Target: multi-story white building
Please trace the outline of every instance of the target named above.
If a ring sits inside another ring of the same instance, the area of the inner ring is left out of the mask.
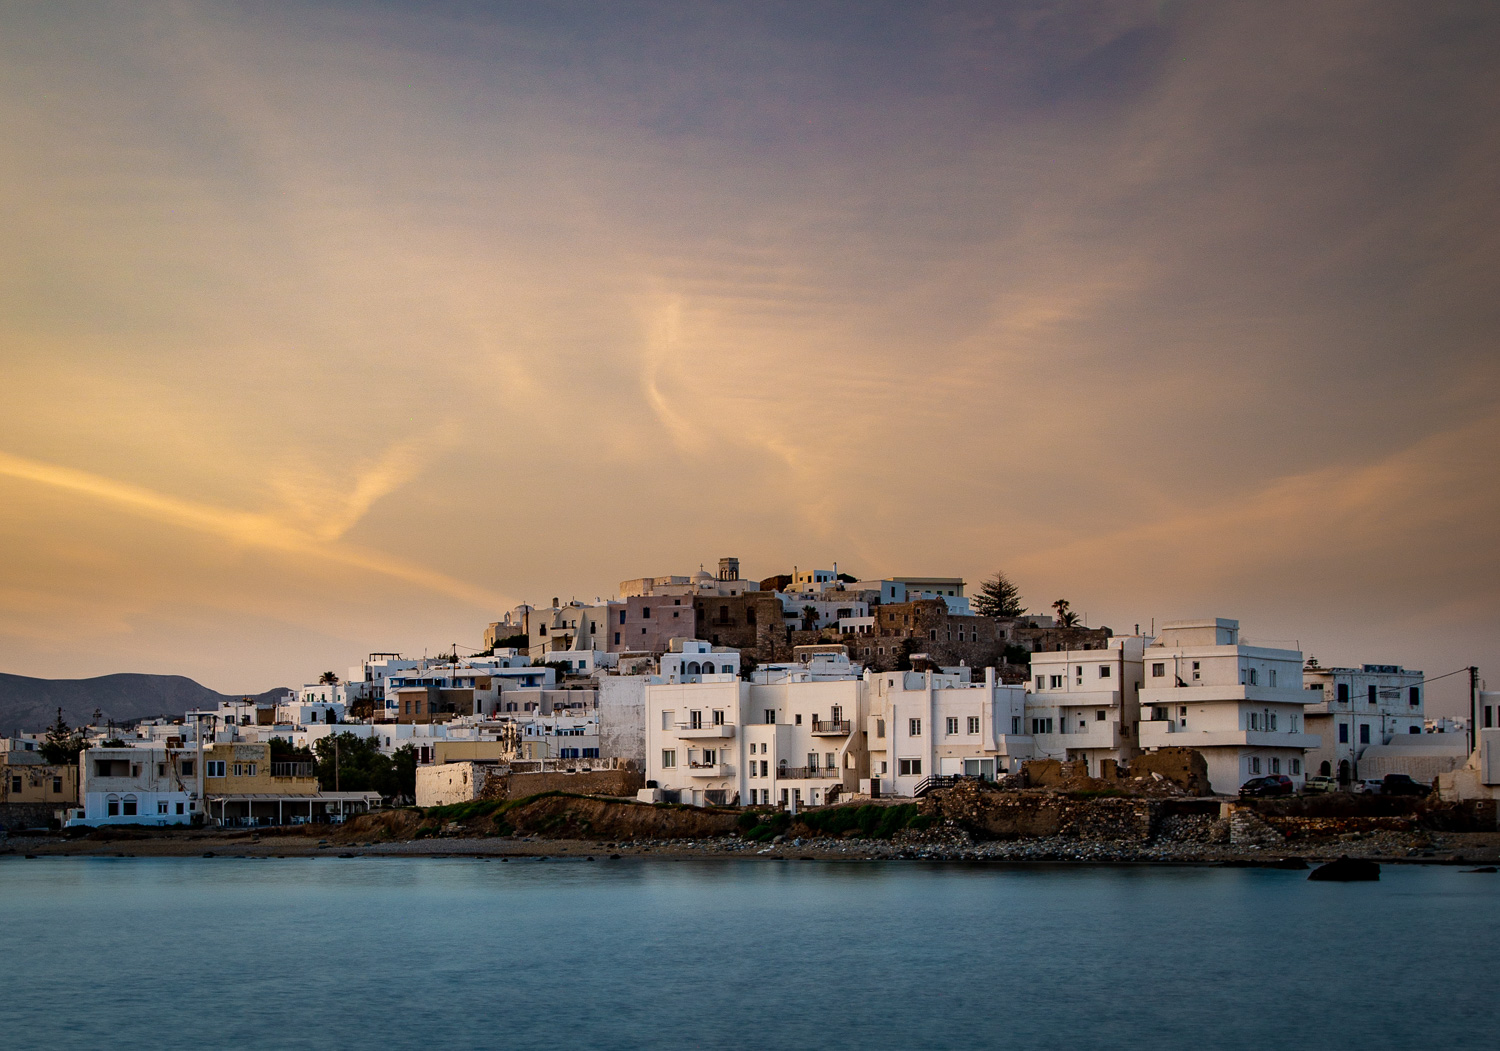
[[[868,749],[869,783],[872,794],[910,797],[929,776],[974,776],[988,779],[1019,770],[1021,761],[1032,757],[1032,738],[1025,725],[1025,688],[997,684],[993,668],[989,668],[983,683],[966,682],[967,676],[951,672],[870,672],[863,680],[868,692],[864,739]]]
[[[145,825],[189,824],[196,818],[203,789],[203,762],[200,748],[125,747],[88,748],[80,756],[80,807],[67,822],[73,825],[140,824]]]
[[[1319,736],[1321,744],[1306,755],[1310,772],[1334,777],[1345,783],[1360,778],[1359,763],[1367,747],[1389,744],[1396,735],[1422,734],[1426,719],[1421,673],[1393,665],[1364,664],[1359,668],[1323,668],[1310,660],[1303,670],[1303,682],[1310,701],[1305,710],[1306,730]]]
[[[851,664],[843,677],[816,677],[810,669],[791,666],[769,670],[754,683],[740,680],[736,654],[712,652],[703,642],[685,640],[675,662],[663,657],[663,674],[649,678],[645,686],[647,784],[685,803],[820,805],[858,788],[863,753],[856,730],[860,723],[863,682]],[[725,657],[736,659],[726,672]],[[702,670],[710,662],[715,670]]]
[[[1140,698],[1139,747],[1148,750],[1172,745],[1196,749],[1206,758],[1210,782],[1216,793],[1233,794],[1249,778],[1278,772],[1298,783],[1305,777],[1304,753],[1319,746],[1319,738],[1304,731],[1304,708],[1310,698],[1302,683],[1303,658],[1299,650],[1254,646],[1240,642],[1238,621],[1219,618],[1164,623],[1157,641],[1143,650],[1144,683]]]
[[[1137,752],[1136,737],[1144,677],[1143,654],[1150,639],[1142,636],[1115,636],[1104,649],[1035,652],[1031,656],[1031,690],[1026,703],[1026,730],[1032,735],[1036,757],[1087,762],[1088,773],[1099,776],[1102,760],[1113,760],[1123,765]]]

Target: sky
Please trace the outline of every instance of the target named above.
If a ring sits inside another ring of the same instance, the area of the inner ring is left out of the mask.
[[[834,563],[858,576],[1010,574],[1034,611],[1059,599],[1119,632],[1177,617],[1235,616],[1250,639],[1292,641],[1324,664],[1397,663],[1436,675],[1473,663],[1500,682],[1500,9],[1469,3],[1030,0],[1011,3],[130,3],[0,1],[0,671],[53,678],[131,671],[186,674],[227,693],[297,684],[376,652],[478,646],[485,626],[517,602],[612,596],[623,578],[692,571],[734,554],[751,577]],[[1458,711],[1462,676],[1432,687],[1432,709]]]

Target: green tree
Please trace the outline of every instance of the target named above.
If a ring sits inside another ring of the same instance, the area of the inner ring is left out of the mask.
[[[49,728],[39,751],[44,761],[49,764],[60,765],[70,765],[76,763],[79,755],[85,749],[86,741],[81,731],[75,730],[67,724],[59,706],[55,722]]]
[[[340,681],[339,676],[332,671],[325,671],[318,680],[320,684],[333,685],[337,685]]]
[[[980,616],[995,617],[1018,617],[1026,612],[1018,587],[1001,571],[996,571],[994,575],[981,584],[979,592],[974,601],[975,610]]]
[[[1079,615],[1071,610],[1069,601],[1065,599],[1058,599],[1052,605],[1056,613],[1057,626],[1067,628],[1077,627],[1079,623]]]
[[[804,631],[809,631],[813,630],[817,627],[818,611],[816,607],[812,605],[805,605],[802,611],[802,627]]]

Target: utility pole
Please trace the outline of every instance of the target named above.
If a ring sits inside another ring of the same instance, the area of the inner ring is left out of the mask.
[[[1470,666],[1468,670],[1470,682],[1470,707],[1468,740],[1470,754],[1475,750],[1477,739],[1477,707],[1478,685],[1478,666]]]

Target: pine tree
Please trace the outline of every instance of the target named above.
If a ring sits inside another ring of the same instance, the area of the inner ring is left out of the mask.
[[[79,754],[85,747],[85,739],[81,732],[73,730],[66,722],[59,706],[56,721],[49,728],[39,751],[46,764],[69,765],[76,762]]]
[[[974,606],[979,615],[991,617],[1017,617],[1026,613],[1018,587],[1001,571],[997,571],[993,576],[982,583],[978,594],[975,598]]]

